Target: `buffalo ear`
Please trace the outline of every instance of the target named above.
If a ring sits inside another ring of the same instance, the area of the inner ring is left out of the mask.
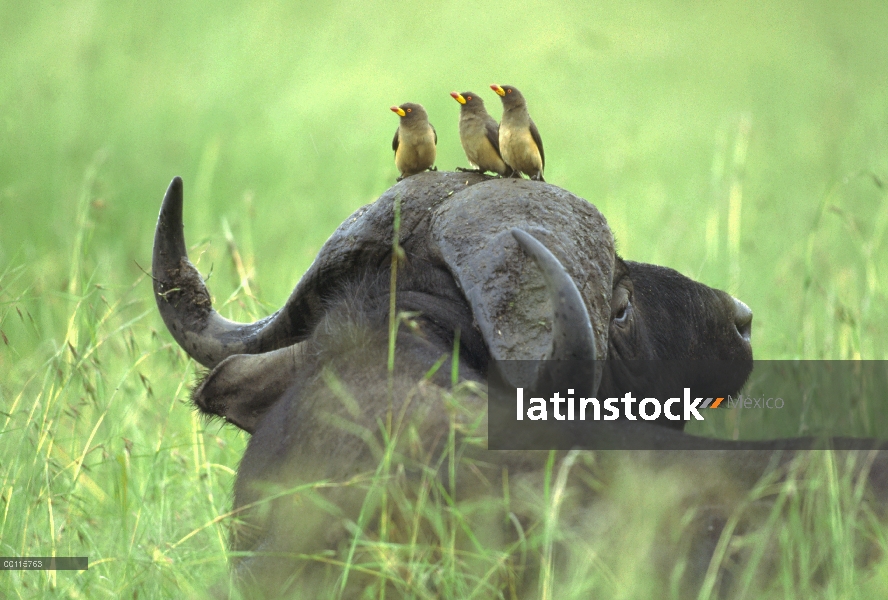
[[[440,254],[472,307],[473,315],[494,360],[533,360],[546,358],[552,346],[552,308],[545,281],[536,263],[521,250],[511,232],[514,227],[529,232],[555,255],[577,286],[587,309],[596,341],[595,355],[606,357],[614,259],[613,237],[605,219],[597,209],[586,201],[558,187],[538,182],[513,179],[495,179],[471,186],[453,195],[449,201],[440,205],[433,216],[432,238]]]
[[[298,344],[262,354],[236,354],[225,359],[211,371],[193,391],[192,400],[203,413],[218,416],[252,434],[263,416],[283,395],[294,381],[297,369]]]

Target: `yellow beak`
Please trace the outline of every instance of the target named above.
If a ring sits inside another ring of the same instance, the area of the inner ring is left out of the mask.
[[[499,95],[501,96],[505,96],[506,94],[505,90],[500,86],[496,84],[493,84],[489,87]]]
[[[401,117],[405,117],[406,113],[403,109],[397,106],[393,106],[389,109],[396,113]]]
[[[450,94],[455,100],[461,104],[466,104],[466,101],[464,97],[460,94],[456,92],[451,92]]]

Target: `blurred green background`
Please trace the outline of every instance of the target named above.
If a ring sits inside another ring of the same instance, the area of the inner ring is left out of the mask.
[[[844,2],[780,0],[769,2],[441,2],[396,4],[363,2],[83,2],[0,3],[0,481],[0,554],[87,553],[102,564],[77,577],[0,572],[0,587],[22,595],[164,594],[199,589],[225,572],[225,528],[212,520],[229,509],[232,474],[245,442],[243,435],[203,422],[188,411],[187,391],[195,369],[172,343],[155,311],[148,277],[153,229],[163,192],[173,175],[184,177],[186,238],[222,313],[241,321],[263,316],[280,306],[334,228],[357,207],[376,199],[396,178],[390,142],[398,120],[387,107],[407,101],[424,103],[439,134],[438,169],[467,166],[457,134],[458,107],[448,92],[474,90],[498,119],[501,107],[489,83],[520,87],[546,144],[546,179],[591,201],[607,216],[625,258],[662,264],[740,297],[755,310],[753,342],[757,358],[888,358],[888,243],[888,3],[878,0]]]
[[[257,3],[75,3],[3,7],[0,99],[3,133],[0,161],[0,265],[27,265],[34,293],[52,292],[69,273],[79,222],[85,225],[81,273],[103,285],[129,285],[149,261],[152,229],[162,194],[173,174],[185,178],[188,241],[211,241],[201,267],[215,266],[214,294],[225,299],[233,289],[225,274],[222,218],[256,259],[254,279],[268,307],[279,307],[332,229],[357,207],[374,199],[395,180],[390,140],[398,119],[387,107],[406,101],[423,102],[439,132],[439,169],[466,165],[457,134],[458,107],[447,92],[470,89],[480,93],[498,118],[499,100],[487,87],[492,81],[520,86],[544,138],[548,159],[547,179],[586,198],[606,214],[626,258],[668,265],[740,297],[755,310],[755,343],[758,357],[886,357],[874,325],[884,320],[888,151],[888,56],[885,45],[886,3],[779,2],[765,3],[634,2],[616,8],[586,3],[431,4],[420,6],[347,2],[325,5]],[[31,344],[17,323],[4,321],[4,331],[14,345]],[[842,326],[849,325],[855,334],[846,342]],[[242,240],[248,220],[254,236]],[[84,194],[90,205],[77,213]]]

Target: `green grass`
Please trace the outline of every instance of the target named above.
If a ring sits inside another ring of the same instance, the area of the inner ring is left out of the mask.
[[[756,5],[735,0],[717,4],[634,2],[614,7],[578,2],[414,5],[186,3],[168,5],[82,1],[68,4],[0,4],[0,479],[0,555],[90,555],[89,572],[0,572],[0,595],[29,598],[173,597],[197,595],[226,577],[226,543],[231,484],[246,436],[195,417],[186,399],[197,369],[175,346],[155,311],[148,277],[153,228],[163,191],[174,174],[185,178],[187,240],[224,316],[252,320],[279,307],[333,229],[356,208],[378,197],[397,177],[389,144],[397,121],[387,106],[411,100],[425,104],[439,133],[439,169],[465,165],[456,130],[458,108],[447,93],[471,89],[484,97],[495,116],[501,111],[489,83],[513,84],[523,91],[547,147],[546,179],[594,202],[607,217],[625,257],[667,265],[744,300],[755,312],[753,341],[757,358],[888,359],[888,300],[888,53],[884,52],[888,4],[878,0],[845,4],[786,0]],[[854,489],[828,482],[829,466],[819,466],[809,481],[831,491],[798,508],[785,546],[816,567],[821,546],[839,547],[867,527],[852,508]],[[599,558],[608,536],[576,572],[576,589],[609,590],[608,597],[629,597],[630,559],[622,568]],[[888,566],[861,571],[833,556],[841,576],[825,588],[826,598],[885,596]],[[799,546],[813,515],[831,516],[810,544]],[[637,503],[627,483],[622,499],[615,490],[614,505]],[[793,434],[792,424],[775,422],[772,435]],[[788,573],[785,590],[805,588]],[[640,525],[626,539],[648,535]]]

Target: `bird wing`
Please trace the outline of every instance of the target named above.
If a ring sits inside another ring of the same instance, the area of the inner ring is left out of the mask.
[[[540,155],[542,163],[542,167],[545,168],[545,159],[542,141],[539,133],[535,124],[531,119],[530,124],[530,131],[532,138],[536,144],[538,148]]]
[[[430,122],[429,125],[431,128],[433,132],[434,138],[434,142],[436,146],[437,144],[437,135],[436,131],[434,127]]]
[[[488,116],[485,120],[485,125],[486,137],[495,149],[497,153],[501,155],[499,144],[499,125],[493,118]]]
[[[396,129],[392,143],[392,148],[394,152],[397,152],[397,150],[399,146],[399,129]]]

